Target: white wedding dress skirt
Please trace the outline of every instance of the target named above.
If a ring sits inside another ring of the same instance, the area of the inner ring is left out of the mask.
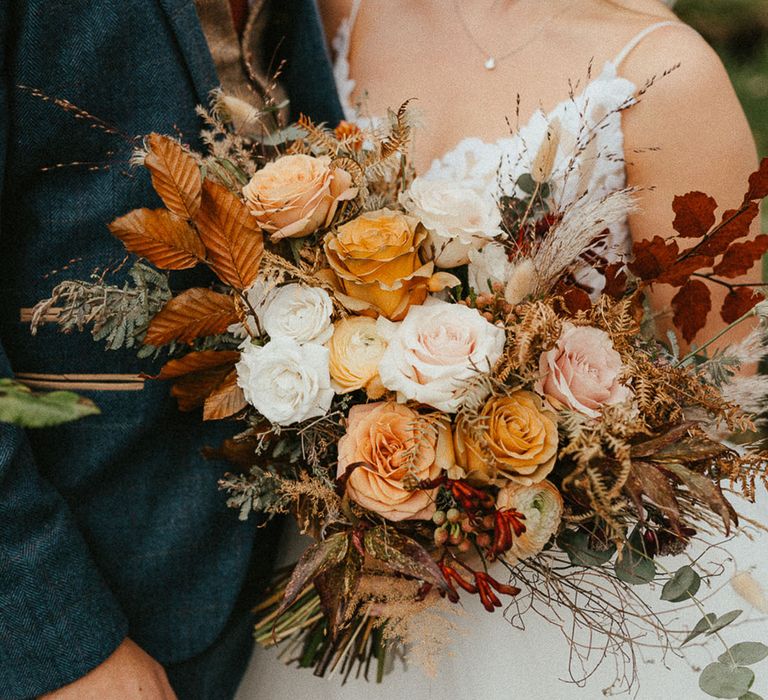
[[[514,629],[499,612],[486,613],[475,596],[462,595],[463,613],[454,618],[459,629],[442,654],[434,677],[428,677],[423,669],[411,663],[407,670],[399,660],[381,684],[354,678],[354,671],[344,686],[339,675],[317,679],[310,670],[285,665],[278,657],[279,649],[256,649],[235,700],[530,700],[579,700],[603,698],[603,690],[613,682],[615,669],[610,659],[581,687],[568,682],[570,646],[558,628],[532,613],[525,616],[525,630]],[[710,594],[701,589],[706,610],[720,614],[739,608],[745,611],[739,621],[721,633],[727,642],[758,641],[768,644],[768,623],[765,615],[737,595],[728,583],[735,571],[749,571],[764,587],[768,581],[768,533],[756,533],[752,540],[742,535],[724,545],[728,552],[711,555],[713,560],[725,563],[727,571],[713,582],[720,590]],[[668,653],[663,660],[660,652],[642,649],[638,661],[638,685],[634,697],[644,700],[692,700],[705,697],[698,687],[698,674],[689,664],[704,667],[724,651],[715,639],[709,639],[705,648],[685,647],[686,661]],[[697,609],[659,603],[661,585],[637,588],[656,610],[679,609],[679,616],[668,620],[670,627],[691,629],[701,616]],[[281,563],[294,563],[308,542],[292,525],[284,534]],[[763,488],[756,505],[733,499],[739,513],[762,522],[768,522],[768,496]],[[754,692],[768,697],[768,673],[757,665]],[[671,569],[686,562],[663,557],[660,562]]]

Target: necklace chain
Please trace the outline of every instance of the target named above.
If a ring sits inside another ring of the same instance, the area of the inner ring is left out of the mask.
[[[500,56],[495,55],[495,52],[488,51],[484,46],[479,43],[471,29],[468,25],[461,10],[460,0],[453,0],[454,11],[465,34],[484,59],[483,65],[486,70],[491,71],[495,69],[498,64],[517,54],[533,42],[539,35],[540,30],[544,28],[548,23],[565,12],[568,6],[567,2],[564,9],[552,16],[547,16],[535,29],[532,35],[521,44],[514,47]]]

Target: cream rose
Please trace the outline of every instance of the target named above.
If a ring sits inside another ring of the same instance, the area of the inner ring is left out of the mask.
[[[379,365],[379,373],[383,384],[386,388],[397,392],[400,401],[413,400],[446,412],[456,412],[464,400],[467,382],[479,373],[489,372],[502,354],[505,341],[505,331],[486,320],[477,310],[460,305],[432,299],[423,305],[411,307],[402,323],[394,324],[382,318],[378,320],[379,332],[389,342]]]
[[[272,423],[283,426],[289,425],[327,413],[334,395],[330,382],[328,366],[328,351],[325,347],[314,344],[299,345],[289,338],[281,337],[272,340],[262,347],[246,342],[241,349],[241,359],[236,365],[238,385],[242,388],[247,402],[253,406]]]
[[[379,378],[378,365],[387,345],[385,340],[378,334],[376,321],[368,317],[347,317],[335,323],[332,336],[328,344],[330,356],[329,365],[333,388],[338,394],[364,389],[372,399],[379,398],[385,391]]]
[[[568,408],[594,418],[599,416],[602,406],[625,402],[633,396],[631,389],[620,382],[623,366],[621,357],[613,346],[609,335],[603,330],[588,326],[578,326],[565,322],[558,342],[554,348],[542,354],[540,358],[540,377],[535,389],[545,396],[556,409]]]
[[[502,235],[500,214],[497,204],[488,193],[480,193],[460,182],[445,180],[435,180],[417,177],[406,192],[400,195],[400,201],[409,214],[419,219],[429,233],[428,248],[436,266],[442,268],[452,268],[469,263],[469,251],[481,248],[494,238]]]
[[[429,519],[435,510],[434,500],[436,489],[426,490],[414,488],[416,482],[434,479],[451,466],[453,458],[449,428],[431,426],[413,410],[400,404],[380,402],[372,404],[353,406],[349,414],[346,433],[339,442],[338,477],[345,475],[349,466],[356,465],[347,479],[346,489],[350,498],[363,507],[391,521]]]
[[[522,486],[510,483],[503,487],[498,493],[496,508],[501,511],[514,510],[524,515],[525,532],[519,536],[513,537],[511,549],[504,556],[509,560],[514,557],[520,560],[534,556],[540,553],[553,536],[559,529],[563,513],[563,499],[556,487],[550,482],[546,480],[530,486]]]
[[[311,343],[322,344],[327,342],[333,333],[331,318],[333,311],[333,306],[330,296],[324,289],[293,283],[272,290],[260,310],[260,315],[263,328],[272,339],[280,337],[290,338],[299,344]]]
[[[248,206],[262,228],[270,234],[273,241],[290,237],[301,237],[309,235],[322,227],[330,224],[340,202],[352,199],[357,195],[357,189],[352,186],[352,179],[349,173],[340,168],[332,166],[329,157],[318,158],[301,154],[283,156],[255,173],[242,192]]]
[[[558,432],[555,413],[543,409],[543,401],[534,393],[521,390],[506,396],[493,397],[487,401],[480,413],[480,420],[470,425],[464,416],[458,420],[454,434],[457,464],[461,466],[470,481],[478,483],[504,484],[509,481],[526,486],[541,481],[553,470],[557,456],[558,444]]]

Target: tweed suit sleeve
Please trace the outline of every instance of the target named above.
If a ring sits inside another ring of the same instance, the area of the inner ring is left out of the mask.
[[[127,621],[92,560],[85,542],[62,496],[39,475],[24,430],[0,423],[0,697],[4,700],[33,697],[64,685],[84,675],[110,655],[127,634]],[[13,136],[8,134],[8,90],[14,78],[7,73],[5,60],[8,43],[10,2],[0,2],[0,189],[2,194],[7,141]],[[11,376],[12,369],[0,344],[0,376]],[[0,199],[0,232],[2,236],[2,208],[14,205]]]

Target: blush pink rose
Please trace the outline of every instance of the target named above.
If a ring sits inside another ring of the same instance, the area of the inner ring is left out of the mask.
[[[621,357],[615,349],[609,336],[605,331],[589,326],[577,326],[565,322],[561,335],[554,348],[542,354],[540,358],[540,378],[535,389],[545,396],[556,409],[568,408],[593,418],[598,417],[602,406],[621,403],[633,397],[631,389],[619,382],[623,366]]]

